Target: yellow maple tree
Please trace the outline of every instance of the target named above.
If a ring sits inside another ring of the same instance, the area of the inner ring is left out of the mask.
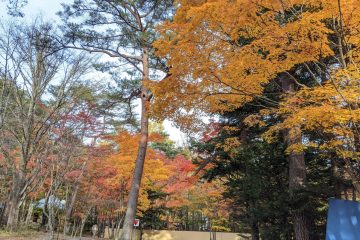
[[[345,161],[359,160],[359,72],[358,68],[360,27],[360,0],[354,0],[234,0],[180,0],[178,9],[173,21],[163,24],[160,29],[161,37],[155,44],[158,55],[166,58],[169,69],[168,77],[159,83],[150,85],[156,96],[153,113],[160,118],[165,116],[171,118],[185,129],[196,130],[205,126],[201,123],[203,115],[224,113],[254,102],[265,109],[257,116],[250,116],[247,122],[260,123],[270,115],[277,117],[278,124],[273,124],[266,135],[268,139],[278,132],[282,134],[288,147],[287,152],[289,156],[289,188],[296,189],[303,187],[306,180],[306,171],[303,150],[309,145],[335,152]],[[315,130],[321,134],[331,134],[332,138],[326,137],[324,145],[305,140],[303,132]],[[307,229],[295,233],[297,239],[309,239]],[[271,93],[277,97],[270,97],[265,91],[272,83],[278,90]],[[302,226],[302,217],[300,213],[294,219],[295,225]]]
[[[133,134],[126,131],[120,131],[115,135],[108,138],[114,143],[114,151],[102,161],[102,168],[107,169],[110,171],[103,184],[110,189],[123,190],[123,197],[126,198],[130,188],[131,180],[133,176],[133,171],[135,167],[135,162],[137,151],[140,135],[138,134]],[[151,148],[147,152],[144,170],[144,176],[140,188],[138,211],[139,215],[150,207],[150,202],[148,198],[147,191],[151,190],[155,191],[160,189],[162,187],[162,183],[167,180],[170,174],[170,167],[165,162],[165,155]],[[150,141],[157,141],[161,138],[156,134],[152,134],[149,138]],[[125,208],[125,200],[123,205]]]
[[[320,12],[316,10],[322,7],[322,1],[307,1],[306,5],[301,1],[291,1],[292,6],[282,6],[279,1],[251,1],[247,0],[235,1],[217,0],[219,1],[182,1],[173,22],[166,23],[161,27],[162,38],[155,43],[159,55],[167,58],[170,69],[169,77],[153,88],[159,98],[156,107],[164,110],[175,118],[180,118],[185,115],[179,111],[189,110],[196,104],[197,109],[211,112],[226,111],[237,108],[245,103],[257,98],[263,98],[262,93],[265,85],[276,77],[278,73],[287,71],[297,64],[316,60],[320,57],[325,57],[333,54],[327,38],[328,29],[316,15]],[[304,5],[301,9],[294,9],[294,15],[287,18],[300,18],[296,21],[289,19],[281,20],[286,11],[290,11],[297,4]]]
[[[157,97],[154,112],[171,118],[187,129],[202,126],[193,123],[206,113],[220,113],[233,110],[255,99],[270,106],[271,110],[263,111],[263,116],[274,112],[285,116],[282,123],[271,128],[268,136],[279,130],[298,126],[305,130],[322,129],[321,132],[334,134],[335,138],[320,147],[330,148],[345,157],[359,158],[359,150],[344,150],[357,142],[358,137],[359,113],[359,70],[358,66],[360,39],[359,31],[360,9],[360,0],[335,1],[331,0],[285,1],[276,0],[260,1],[241,0],[233,1],[220,0],[204,1],[182,1],[173,21],[165,24],[160,29],[162,36],[155,44],[159,55],[167,58],[170,67],[169,76],[164,81],[152,86]],[[279,78],[280,73],[291,80],[296,89],[292,93],[285,91],[279,103],[263,95],[264,88],[270,83]],[[301,83],[293,74],[301,67],[314,79],[312,84]],[[288,150],[299,150],[304,147],[293,145]]]

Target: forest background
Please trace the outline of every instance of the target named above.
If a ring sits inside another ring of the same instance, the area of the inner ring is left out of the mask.
[[[356,199],[360,190],[359,173],[360,72],[358,67],[360,36],[360,2],[356,0],[262,1],[238,0],[129,1],[89,0],[68,1],[55,11],[51,4],[51,12],[59,11],[55,21],[48,22],[47,16],[27,18],[27,12],[33,2],[15,1],[1,3],[13,17],[2,17],[1,52],[0,156],[1,172],[1,224],[10,231],[34,225],[47,231],[53,236],[58,232],[68,235],[81,235],[97,223],[100,237],[108,226],[112,236],[117,237],[120,228],[124,229],[119,239],[130,240],[134,217],[141,219],[143,229],[165,229],[211,231],[232,231],[251,234],[253,239],[324,239],[328,198]],[[187,134],[186,144],[179,146],[173,142],[161,124],[166,118]]]

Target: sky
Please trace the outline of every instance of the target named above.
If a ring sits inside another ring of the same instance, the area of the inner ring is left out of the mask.
[[[60,20],[56,13],[61,10],[61,3],[68,3],[68,4],[73,2],[73,0],[28,0],[28,4],[24,7],[23,11],[25,14],[25,20],[30,20],[38,16],[42,16],[44,20],[48,20],[52,22],[59,22]],[[176,142],[177,145],[185,145],[185,135],[177,128],[173,126],[172,122],[165,120],[163,124],[165,129],[169,135],[170,139]],[[6,1],[0,0],[0,14],[1,21],[6,21],[12,19],[7,14]],[[140,107],[138,110],[139,111]]]
[[[41,15],[45,17],[45,19],[58,21],[60,19],[56,16],[56,12],[57,12],[62,9],[61,8],[61,3],[70,3],[73,1],[71,0],[28,0],[28,4],[24,7],[23,11],[25,14],[25,18],[27,19],[31,19],[39,15]],[[7,19],[6,1],[2,0],[1,0],[0,5],[1,19]]]

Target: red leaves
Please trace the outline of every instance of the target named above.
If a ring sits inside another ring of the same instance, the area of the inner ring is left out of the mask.
[[[83,171],[82,171],[78,169],[74,170],[73,170],[65,174],[65,178],[71,181],[72,181],[80,177]]]
[[[220,124],[213,121],[211,121],[207,128],[206,132],[203,133],[203,138],[202,140],[206,142],[207,141],[208,141],[214,137],[218,135],[218,134],[221,129],[221,125]]]

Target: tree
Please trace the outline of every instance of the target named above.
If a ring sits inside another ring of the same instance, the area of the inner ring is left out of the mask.
[[[285,114],[279,115],[278,108],[287,109],[297,108],[298,103],[292,98],[301,89],[305,90],[319,88],[323,95],[327,90],[322,88],[327,83],[332,83],[333,70],[350,66],[351,59],[357,59],[352,53],[357,50],[357,27],[358,16],[352,14],[358,6],[357,2],[328,1],[324,0],[304,1],[219,1],[181,1],[173,22],[165,23],[162,28],[162,38],[155,43],[159,55],[167,58],[167,63],[170,69],[168,78],[153,87],[157,102],[154,111],[170,117],[187,129],[203,127],[199,124],[194,124],[194,118],[198,123],[205,113],[216,114],[234,110],[248,103],[264,106],[262,119],[266,119],[272,114],[278,114],[278,122],[288,122],[288,125],[275,125],[276,132],[281,132],[286,143],[289,165],[289,187],[292,193],[304,188],[306,183],[306,169],[303,149],[295,147],[303,145],[304,119],[295,114],[290,118]],[[293,220],[296,239],[309,239],[306,216],[300,211],[294,211]],[[269,98],[264,92],[269,85],[274,85],[272,95],[277,97]],[[353,117],[347,121],[347,126],[358,126],[358,120]],[[344,99],[339,92],[335,95],[327,95],[327,99],[337,98]],[[353,116],[357,108],[352,107],[347,116]],[[311,103],[302,98],[304,106]],[[355,142],[355,138],[350,137],[350,141]],[[340,142],[341,147],[347,146]]]
[[[16,17],[24,17],[24,13],[22,12],[22,8],[29,2],[26,0],[6,0],[7,3],[8,1],[7,7],[9,16],[10,15]]]
[[[108,0],[104,1],[94,0],[75,1],[72,5],[64,5],[64,9],[60,14],[66,24],[64,29],[67,42],[63,44],[71,48],[84,50],[93,53],[102,53],[119,60],[119,65],[124,64],[132,69],[125,73],[121,80],[129,80],[134,83],[130,85],[134,87],[127,96],[120,96],[128,102],[134,98],[141,98],[141,134],[131,190],[128,201],[127,212],[124,223],[123,232],[121,239],[126,240],[130,239],[135,216],[147,146],[148,136],[148,124],[150,103],[152,95],[146,84],[156,72],[160,65],[158,59],[153,56],[152,45],[155,35],[155,28],[158,23],[169,17],[173,1],[120,1]]]
[[[119,229],[124,220],[126,207],[126,202],[129,196],[132,179],[132,173],[135,167],[134,157],[136,156],[140,134],[127,132],[126,130],[119,130],[116,134],[103,137],[104,144],[97,150],[102,153],[95,156],[88,164],[84,179],[82,179],[80,188],[81,194],[81,207],[77,209],[78,213],[92,207],[96,208],[100,216],[109,218],[111,233],[114,236],[118,236]],[[170,168],[167,164],[166,159],[164,154],[149,147],[144,166],[144,179],[141,184],[139,192],[139,201],[137,209],[137,214],[140,218],[150,207],[149,193],[160,191],[163,187],[168,178],[170,172]],[[151,142],[157,142],[162,138],[155,134],[151,134],[149,138]]]
[[[262,122],[261,126],[255,125],[250,127],[244,124],[244,119],[259,111],[263,107],[246,104],[241,108],[235,111],[222,114],[218,124],[206,132],[215,133],[191,145],[192,149],[197,157],[197,164],[201,167],[207,164],[203,172],[205,178],[209,180],[221,178],[226,187],[223,197],[231,201],[230,205],[232,210],[230,214],[234,223],[238,224],[242,232],[251,231],[253,239],[291,239],[293,235],[291,216],[292,211],[303,209],[308,217],[318,224],[310,226],[309,233],[311,239],[317,239],[324,238],[327,209],[323,209],[327,204],[328,199],[332,197],[341,197],[338,190],[343,191],[348,180],[341,175],[341,171],[334,171],[337,165],[334,158],[330,159],[322,151],[310,147],[304,150],[307,164],[307,183],[304,188],[290,195],[287,189],[288,181],[287,169],[289,164],[284,153],[286,146],[282,139],[273,139],[272,143],[267,143],[262,136],[277,120],[275,116],[269,116]],[[317,138],[313,137],[311,141],[322,141]],[[306,135],[311,133],[306,131]]]
[[[20,206],[31,189],[31,186],[36,186],[39,180],[38,175],[44,160],[47,156],[50,145],[46,144],[54,137],[50,133],[52,129],[59,121],[66,109],[71,107],[71,103],[66,102],[66,98],[72,94],[71,89],[77,82],[89,70],[89,61],[82,56],[72,54],[67,51],[61,50],[49,36],[54,31],[52,26],[37,19],[32,25],[24,26],[17,24],[9,25],[3,32],[1,40],[0,53],[5,60],[2,63],[1,76],[3,99],[1,109],[0,145],[1,155],[5,162],[8,170],[11,174],[11,187],[4,216],[7,220],[7,227],[13,231],[17,226]]]

